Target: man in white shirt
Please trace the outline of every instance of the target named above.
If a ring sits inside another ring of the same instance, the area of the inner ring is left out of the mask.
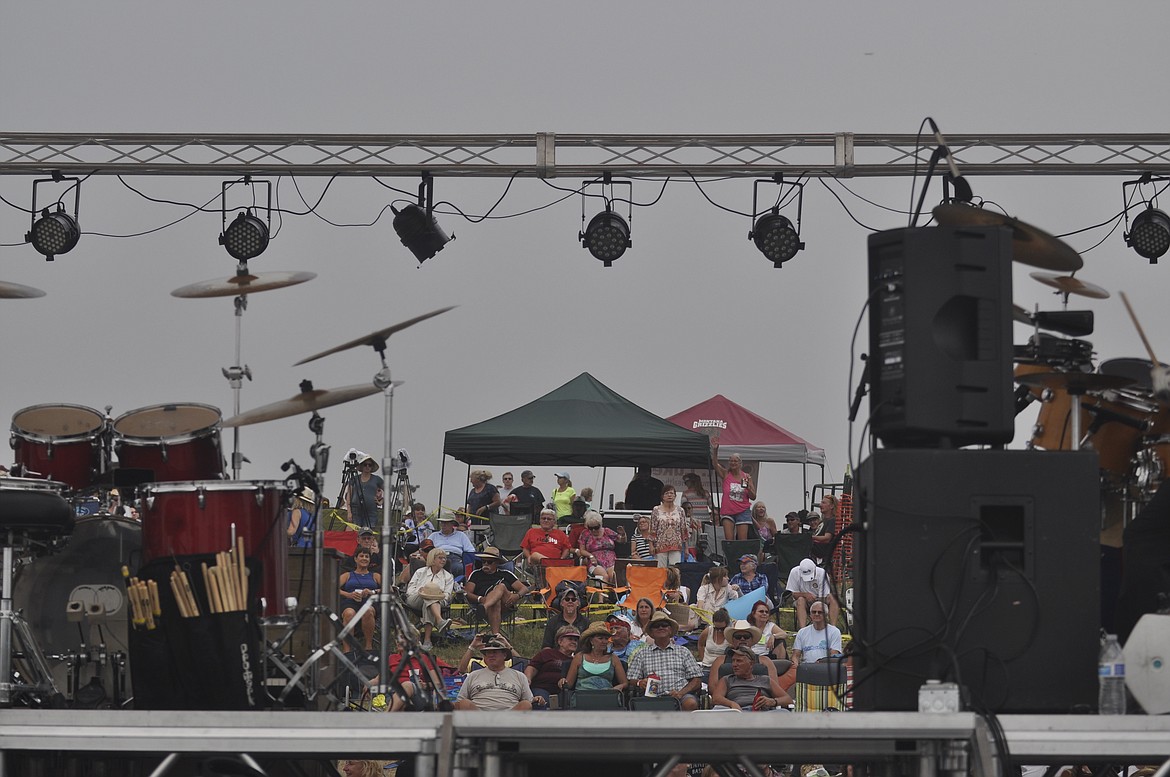
[[[814,663],[842,653],[842,635],[838,628],[826,622],[826,604],[817,600],[809,609],[812,623],[798,631],[794,641],[792,659],[794,663]]]
[[[836,599],[831,593],[828,579],[824,569],[817,566],[811,558],[806,558],[790,571],[786,585],[786,592],[792,594],[797,625],[802,628],[808,625],[809,619],[808,611],[812,603],[819,601],[828,604],[829,623],[836,624],[839,613],[839,607]]]

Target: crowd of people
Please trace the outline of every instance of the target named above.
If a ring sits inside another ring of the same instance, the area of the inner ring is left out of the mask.
[[[782,528],[769,515],[736,455],[723,468],[713,447],[713,461],[721,475],[724,499],[716,509],[696,473],[686,475],[683,492],[654,478],[648,468],[639,468],[626,493],[625,507],[640,510],[632,536],[610,527],[585,497],[593,498],[590,490],[574,491],[569,472],[559,471],[547,502],[529,470],[522,471],[520,487],[510,472],[504,474],[502,487],[493,486],[491,471],[473,470],[464,511],[441,511],[432,530],[424,505],[412,504],[409,555],[399,578],[406,604],[418,617],[422,649],[429,652],[453,623],[447,608],[460,595],[484,629],[473,636],[456,670],[466,674],[453,705],[464,710],[542,710],[575,703],[577,692],[620,694],[623,701],[654,697],[684,712],[706,705],[742,711],[788,710],[793,704],[791,690],[799,663],[821,661],[843,652],[841,631],[835,625],[841,612],[827,573],[816,557],[816,536],[830,537],[838,503],[829,495],[820,504],[821,513],[789,513]],[[615,591],[619,552],[653,561],[667,572],[656,597],[626,599],[604,618],[591,618],[586,584],[566,580],[547,592],[547,616],[539,649],[529,656],[519,655],[503,632],[504,621],[539,585],[532,577],[550,560],[584,565],[590,582]],[[811,533],[814,552],[774,581],[760,569],[764,553],[745,553],[724,563],[709,566],[694,592],[680,580],[679,565],[701,551],[694,538],[717,512],[726,538],[745,538],[753,525],[764,549],[778,534]],[[338,581],[344,620],[354,617],[362,601],[381,590],[373,531],[362,529],[352,563]],[[477,549],[463,519],[509,511],[536,517],[521,541],[520,556],[510,561],[491,543]],[[778,624],[777,605],[791,606],[798,631],[790,635]],[[743,618],[731,618],[726,607],[744,597],[755,599]],[[363,622],[360,632],[368,651],[374,624]],[[292,515],[288,526],[301,527],[304,518]]]

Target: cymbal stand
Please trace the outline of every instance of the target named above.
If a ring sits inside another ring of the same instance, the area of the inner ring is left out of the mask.
[[[387,694],[389,665],[387,634],[390,622],[390,594],[393,570],[393,561],[391,557],[391,538],[397,531],[397,526],[392,525],[393,503],[397,501],[396,497],[383,498],[382,547],[382,589],[378,597],[381,606],[380,615],[384,635],[382,648],[379,652],[379,681],[375,693]],[[383,484],[389,483],[391,475],[394,471],[394,457],[392,451],[393,397],[395,385],[401,385],[401,381],[393,381],[385,356],[386,340],[380,337],[372,345],[378,353],[383,368],[372,379],[377,387],[382,388],[385,398],[384,423],[384,455],[382,461]]]
[[[228,380],[234,395],[234,415],[239,415],[242,384],[243,378],[252,379],[252,375],[249,367],[241,363],[242,316],[247,307],[247,295],[239,295],[234,298],[235,318],[235,364],[228,368],[221,368],[222,375]],[[231,466],[234,480],[240,480],[243,457],[240,451],[240,427],[233,427],[233,449]],[[247,272],[246,264],[239,263],[243,273]]]
[[[43,653],[27,623],[13,605],[12,592],[14,573],[13,551],[15,542],[15,533],[9,529],[2,552],[3,576],[0,582],[0,708],[11,707],[18,698],[31,694],[34,698],[61,697]],[[35,678],[33,683],[15,682],[13,660],[17,657],[23,658],[28,665],[28,672]]]

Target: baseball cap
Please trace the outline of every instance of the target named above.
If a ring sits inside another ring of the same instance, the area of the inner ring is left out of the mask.
[[[806,558],[801,561],[799,566],[801,579],[805,581],[811,581],[815,575],[816,566],[812,559]]]

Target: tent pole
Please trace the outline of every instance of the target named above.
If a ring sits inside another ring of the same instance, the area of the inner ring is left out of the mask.
[[[441,466],[439,490],[436,502],[435,503],[435,516],[434,527],[437,531],[438,525],[438,517],[441,511],[442,495],[445,476],[445,467],[447,455],[445,453],[442,458]]]
[[[604,500],[605,493],[605,488],[606,476],[608,468],[607,466],[603,466],[603,470],[600,488],[600,499],[599,503],[604,507],[605,499]],[[594,509],[591,505],[589,509]],[[612,506],[612,499],[611,501],[611,508]]]

